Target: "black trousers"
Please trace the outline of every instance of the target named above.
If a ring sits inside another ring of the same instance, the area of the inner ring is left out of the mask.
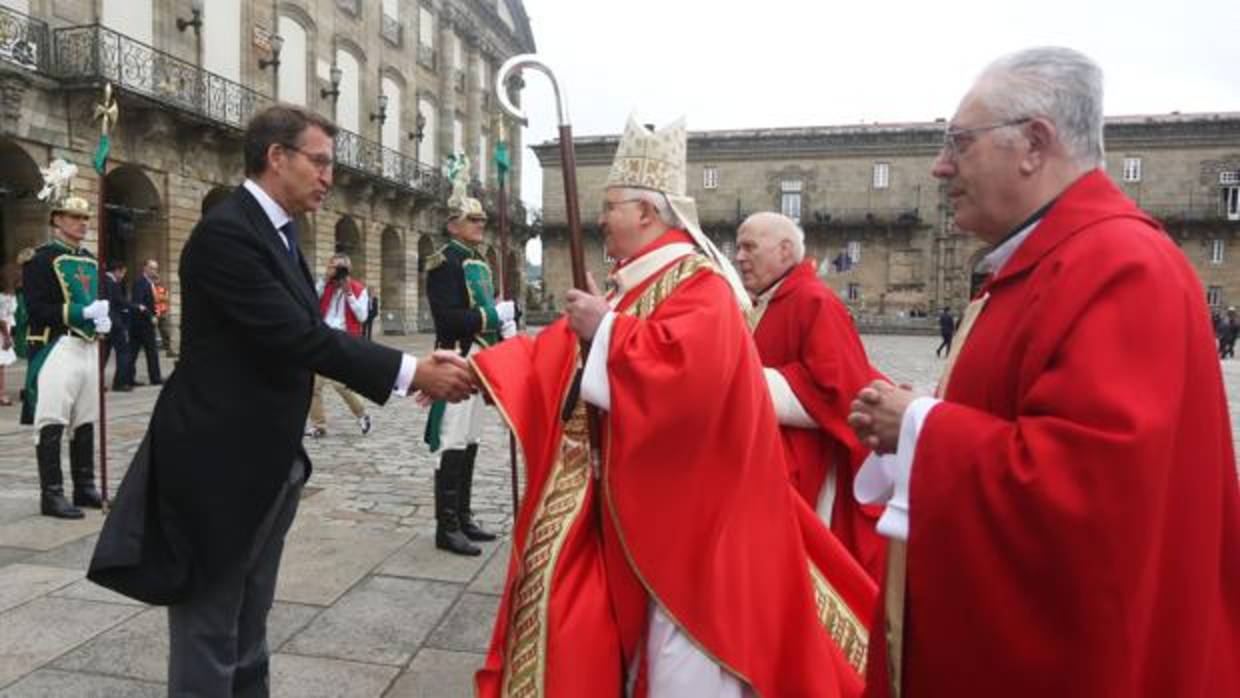
[[[131,370],[130,375],[131,379],[136,378],[136,363],[139,350],[145,354],[148,374],[148,382],[153,384],[162,382],[159,362],[158,347],[155,328],[149,321],[137,320],[132,328],[131,336],[134,346],[132,350],[130,362]]]
[[[265,698],[269,695],[269,652],[266,639],[267,617],[273,602],[285,537],[295,516],[305,475],[305,465],[298,459],[256,534],[249,555],[241,566],[224,574],[206,588],[196,591],[188,601],[168,607],[170,645],[168,680],[169,696],[189,698],[225,696]]]
[[[104,357],[104,364],[105,368],[114,350],[116,355],[116,365],[112,385],[113,389],[130,385],[134,382],[134,364],[133,349],[127,328],[115,325],[105,344]]]

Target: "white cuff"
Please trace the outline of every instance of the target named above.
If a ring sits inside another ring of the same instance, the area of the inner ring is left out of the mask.
[[[879,533],[890,538],[907,541],[909,526],[909,490],[914,457],[920,432],[929,413],[941,400],[930,397],[920,397],[910,403],[903,416],[896,453],[882,455],[871,453],[864,462],[854,482],[854,497],[863,504],[886,503],[886,508],[876,527]]]
[[[818,428],[816,422],[809,416],[791,388],[783,374],[774,368],[764,367],[764,372],[779,425],[809,429]]]
[[[393,390],[394,395],[403,397],[408,394],[410,385],[413,381],[416,372],[417,358],[408,354],[402,354],[402,360],[395,386]]]
[[[593,338],[590,351],[583,370],[581,386],[581,399],[603,410],[610,410],[610,393],[607,369],[607,359],[609,355],[610,339],[615,317],[614,311],[608,311],[602,319]]]

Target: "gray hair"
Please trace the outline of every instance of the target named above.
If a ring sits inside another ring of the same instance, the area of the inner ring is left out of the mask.
[[[986,87],[977,91],[979,100],[1001,120],[1012,120],[1043,116],[1055,124],[1061,141],[1074,160],[1083,167],[1093,168],[1104,165],[1103,119],[1103,76],[1099,66],[1082,53],[1063,47],[1038,47],[1024,50],[1001,57],[990,64],[978,79],[978,85],[985,83]]]
[[[680,225],[679,220],[665,194],[657,191],[648,189],[623,187],[617,189],[625,199],[635,199],[647,202],[653,207],[658,218],[666,225],[670,227],[676,227]]]
[[[788,240],[792,246],[794,262],[799,263],[805,258],[805,233],[799,224],[789,217],[777,212],[758,212],[748,216],[738,229],[753,224],[777,241]]]

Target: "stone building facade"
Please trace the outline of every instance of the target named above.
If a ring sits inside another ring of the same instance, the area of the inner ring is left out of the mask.
[[[798,219],[806,233],[807,255],[818,261],[819,274],[861,320],[872,327],[900,323],[901,318],[933,314],[943,305],[960,311],[979,280],[973,270],[989,248],[956,227],[942,187],[929,173],[942,143],[944,121],[916,123],[698,132],[690,132],[688,146],[688,194],[696,199],[703,229],[730,255],[737,226],[750,212],[779,210]],[[1196,268],[1213,307],[1240,303],[1240,112],[1108,118],[1106,126],[1107,170],[1127,193],[1160,221]],[[562,179],[556,142],[534,146],[543,169],[543,283],[549,304],[558,304],[571,284]],[[595,221],[618,136],[576,138],[575,146],[587,262],[599,279],[607,268]]]
[[[199,218],[243,179],[241,135],[250,115],[277,100],[301,105],[333,118],[342,129],[336,140],[335,186],[322,210],[299,221],[303,249],[314,273],[321,273],[334,250],[351,255],[355,274],[381,297],[381,330],[397,334],[428,326],[422,261],[443,242],[446,187],[440,164],[449,153],[466,152],[474,163],[474,192],[495,216],[496,168],[489,160],[502,131],[513,153],[521,152],[521,130],[501,115],[494,93],[495,72],[508,56],[535,50],[528,19],[520,0],[209,0],[0,0],[0,262],[11,262],[19,250],[47,239],[46,207],[34,197],[42,184],[39,169],[58,156],[78,165],[74,191],[97,203],[101,184],[91,164],[100,129],[93,118],[105,81],[113,86],[120,112],[104,183],[106,256],[125,259],[134,271],[149,257],[159,261],[171,293],[174,326],[179,315],[180,287],[177,265],[182,247]],[[522,270],[524,242],[529,233],[522,207],[510,206],[514,237],[507,269]],[[514,158],[509,201],[520,202],[520,159]],[[518,102],[520,84],[509,84],[509,95]]]

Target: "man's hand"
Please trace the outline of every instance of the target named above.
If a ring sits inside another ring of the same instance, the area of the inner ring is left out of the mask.
[[[97,334],[109,334],[112,327],[110,319],[106,314],[101,317],[92,320]]]
[[[496,313],[501,323],[515,320],[515,305],[514,301],[508,300],[504,300],[496,303],[495,307]]]
[[[97,320],[108,316],[109,312],[109,301],[100,299],[94,301],[83,308],[82,313],[83,317],[90,320]]]
[[[908,406],[917,396],[905,386],[897,387],[886,381],[876,380],[860,391],[852,404],[848,422],[863,443],[868,447],[878,453],[893,453],[897,447],[904,414]]]
[[[502,323],[500,330],[500,335],[502,339],[508,339],[514,336],[518,333],[518,328],[516,322],[513,320],[507,320]]]
[[[477,383],[471,368],[462,356],[454,352],[439,350],[418,361],[410,390],[420,391],[433,400],[447,400],[451,402],[458,402],[465,399],[475,391]]]
[[[568,318],[570,327],[581,339],[592,340],[605,314],[609,311],[610,307],[599,291],[591,275],[587,274],[587,280],[588,292],[570,288],[566,295],[565,312]]]

